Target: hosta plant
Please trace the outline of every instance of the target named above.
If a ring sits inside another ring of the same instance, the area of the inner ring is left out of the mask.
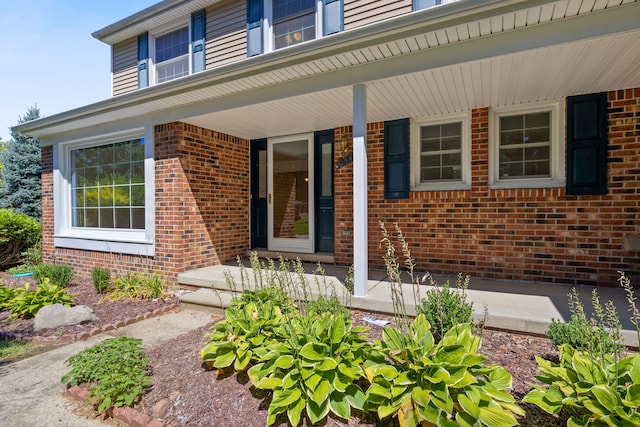
[[[288,335],[285,339],[265,346],[256,352],[261,355],[261,362],[248,369],[249,376],[255,387],[274,391],[268,412],[267,426],[273,424],[279,414],[286,413],[291,425],[298,426],[305,412],[313,425],[322,420],[331,412],[341,418],[346,419],[350,418],[352,408],[363,409],[364,401],[364,392],[357,383],[363,374],[361,366],[365,359],[376,356],[363,334],[364,327],[352,327],[349,319],[342,312],[326,313],[311,313],[307,316],[296,316],[286,328]]]
[[[30,290],[29,284],[25,284],[24,288],[16,289],[13,299],[7,303],[12,312],[11,318],[30,318],[35,316],[42,307],[53,304],[61,304],[67,306],[73,306],[72,296],[65,292],[65,288],[51,283],[49,279],[45,277],[40,284],[36,286],[35,290]]]
[[[252,360],[257,361],[254,350],[271,342],[276,338],[283,324],[287,323],[289,318],[283,315],[279,306],[270,301],[262,302],[257,301],[241,305],[236,303],[226,310],[225,318],[212,327],[208,336],[211,340],[200,353],[204,362],[211,367],[218,368],[225,368],[233,365],[234,369],[240,371],[245,370]]]
[[[564,406],[573,414],[567,422],[567,426],[605,426],[628,427],[640,425],[640,354],[635,353],[619,360],[613,355],[606,355],[603,359],[593,357],[586,352],[577,350],[566,344],[560,347],[560,361],[557,365],[536,355],[536,358],[541,375],[536,377],[546,386],[534,385],[534,389],[525,396],[523,401],[535,404],[548,413],[557,414]]]
[[[367,409],[376,410],[381,419],[396,415],[401,427],[424,425],[429,426],[510,426],[518,424],[514,415],[524,415],[524,411],[516,404],[514,399],[506,390],[512,387],[512,378],[509,372],[500,366],[485,364],[486,356],[477,353],[481,344],[481,338],[472,335],[472,327],[468,324],[456,325],[445,334],[437,344],[430,330],[430,325],[423,314],[419,314],[405,333],[391,327],[383,328],[383,340],[376,342],[387,359],[384,363],[366,362],[364,370],[371,384],[366,394]]]

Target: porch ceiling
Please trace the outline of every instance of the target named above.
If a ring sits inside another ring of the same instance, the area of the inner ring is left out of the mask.
[[[640,86],[640,2],[631,0],[465,0],[410,14],[259,56],[148,88],[16,127],[18,131],[42,138],[43,145],[150,124],[182,121],[248,139],[304,132],[351,124],[352,120],[352,85],[365,84],[368,89],[368,121],[372,122],[412,116],[445,114],[483,106],[500,106],[560,98],[569,95]]]
[[[367,120],[373,122],[409,117],[439,115],[470,110],[479,107],[497,107],[562,98],[566,96],[640,86],[640,31],[543,48],[446,66],[367,82],[368,109]],[[297,133],[352,124],[352,86],[336,88],[189,117],[182,121],[249,139]]]

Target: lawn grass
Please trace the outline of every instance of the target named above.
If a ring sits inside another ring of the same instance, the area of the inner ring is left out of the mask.
[[[40,351],[41,346],[26,341],[0,340],[0,362],[13,362],[30,356]]]

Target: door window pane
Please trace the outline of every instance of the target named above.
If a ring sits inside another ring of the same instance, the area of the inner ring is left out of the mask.
[[[308,144],[307,140],[302,140],[273,144],[273,234],[275,238],[292,238],[309,239],[309,172],[308,167],[309,159]]]

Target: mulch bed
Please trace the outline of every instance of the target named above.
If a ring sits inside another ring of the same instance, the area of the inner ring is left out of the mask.
[[[205,370],[198,352],[207,342],[206,335],[210,325],[200,328],[155,348],[148,352],[152,365],[154,384],[150,391],[135,408],[160,421],[167,426],[192,426],[261,427],[265,425],[269,403],[269,393],[253,387],[245,373],[235,373],[231,370],[217,371]],[[531,389],[531,383],[537,382],[534,376],[538,373],[534,355],[557,359],[558,353],[551,341],[545,338],[492,330],[484,330],[481,352],[488,356],[488,362],[500,364],[512,373],[513,379],[512,393],[518,401]],[[519,421],[522,426],[566,426],[567,413],[557,417],[549,415],[532,405],[524,404],[527,416]],[[328,418],[323,425],[328,427],[339,426],[396,426],[395,420],[380,421],[367,414],[356,414],[349,420]],[[364,322],[361,317],[368,316],[393,321],[391,316],[354,310],[352,314],[353,324],[369,326],[369,339],[381,338],[382,328]],[[286,419],[282,418],[278,425],[287,425]]]
[[[153,378],[153,386],[135,407],[138,412],[146,413],[157,426],[183,426],[260,427],[266,424],[269,394],[252,386],[246,374],[229,371],[205,370],[198,352],[207,343],[206,334],[212,323],[148,350]],[[174,297],[164,300],[99,302],[103,296],[96,294],[90,279],[75,279],[68,289],[76,304],[90,305],[97,317],[95,322],[48,330],[34,331],[32,320],[11,321],[6,312],[0,313],[0,336],[39,341],[52,346],[80,337],[89,336],[107,329],[171,309],[177,301]],[[488,356],[488,362],[499,364],[507,369],[513,376],[512,394],[518,401],[529,391],[538,371],[534,355],[557,360],[558,352],[548,338],[484,329],[481,352]],[[555,418],[532,405],[522,404],[528,415],[518,421],[524,426],[566,426],[567,413]],[[327,427],[340,426],[396,426],[395,420],[380,421],[371,415],[355,413],[350,420],[329,418],[322,424]],[[391,316],[354,310],[351,315],[354,325],[368,326],[370,339],[380,338],[382,328],[364,322],[361,317],[368,316],[394,321]],[[30,278],[14,278],[0,271],[0,279],[10,286],[21,287],[25,282],[34,283]],[[281,418],[279,425],[286,425],[286,418]],[[89,415],[84,407],[82,413]]]
[[[70,326],[64,326],[53,329],[42,329],[36,331],[33,327],[33,319],[19,319],[13,320],[9,318],[10,311],[0,311],[0,339],[8,339],[32,341],[48,345],[55,345],[89,337],[98,333],[117,328],[152,315],[158,315],[174,307],[178,302],[177,297],[160,298],[152,300],[126,300],[114,302],[99,302],[105,296],[96,293],[91,279],[80,278],[74,279],[65,292],[72,294],[75,305],[85,305],[91,307],[96,317],[96,321]],[[0,271],[0,281],[10,287],[22,288],[27,282],[33,290],[37,282],[31,277],[15,277]]]

